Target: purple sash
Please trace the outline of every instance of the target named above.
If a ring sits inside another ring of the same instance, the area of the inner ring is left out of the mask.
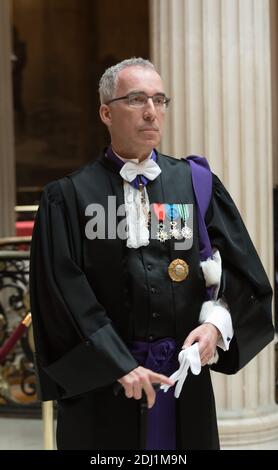
[[[192,182],[197,204],[197,212],[199,233],[200,255],[200,260],[203,261],[212,256],[212,250],[210,241],[205,223],[205,215],[211,198],[212,190],[212,175],[206,158],[192,155],[184,159],[189,163],[191,168]]]
[[[206,158],[192,155],[184,159],[190,164],[191,170],[192,182],[196,200],[199,236],[200,256],[200,260],[204,261],[212,257],[212,249],[211,244],[205,222],[205,216],[211,199],[212,189],[212,174]],[[206,287],[206,299],[208,300],[212,298],[214,290],[214,287]]]
[[[172,387],[166,392],[159,390],[157,391],[155,404],[151,409],[147,409],[143,401],[141,407],[141,448],[148,450],[176,450],[176,406],[174,394],[174,387]],[[141,341],[134,341],[130,349],[139,364],[155,372],[169,376],[179,367],[176,350],[176,344],[174,338],[165,338],[150,343]]]

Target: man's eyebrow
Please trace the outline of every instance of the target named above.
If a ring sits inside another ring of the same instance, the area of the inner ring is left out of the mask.
[[[127,94],[134,93],[141,93],[148,94],[144,91],[142,90],[138,90],[134,89],[136,90],[132,90],[127,93]],[[166,96],[166,93],[162,91],[157,91],[159,92],[155,92],[154,95],[161,95]]]

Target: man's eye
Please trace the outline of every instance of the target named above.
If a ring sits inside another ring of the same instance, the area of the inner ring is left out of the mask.
[[[145,99],[145,97],[141,95],[137,95],[135,96],[130,96],[129,101],[131,102],[129,103],[135,104],[139,104],[144,103]]]
[[[156,98],[155,96],[153,100],[155,105],[163,105],[164,103],[164,97],[162,96],[157,96]]]

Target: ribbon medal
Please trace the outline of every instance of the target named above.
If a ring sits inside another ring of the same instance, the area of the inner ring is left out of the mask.
[[[189,218],[190,213],[189,208],[190,207],[186,204],[178,204],[178,209],[182,222],[183,226],[181,230],[182,237],[186,239],[191,239],[193,235],[193,232],[191,228],[187,226],[187,221]]]
[[[164,243],[166,240],[173,239],[179,240],[183,239],[188,240],[192,239],[193,235],[193,231],[187,224],[190,217],[190,208],[191,204],[166,204],[154,203],[153,208],[155,215],[158,221],[156,236],[157,240]]]
[[[179,240],[183,238],[183,236],[180,229],[179,229],[177,221],[174,219],[178,219],[180,218],[180,214],[178,208],[176,204],[166,204],[166,213],[167,217],[170,221],[170,237]]]
[[[165,229],[165,227],[164,223],[166,214],[165,212],[165,208],[164,204],[154,203],[153,206],[154,212],[158,221],[159,222],[157,226],[158,230],[156,233],[156,239],[163,243],[167,240],[169,239],[169,235]]]

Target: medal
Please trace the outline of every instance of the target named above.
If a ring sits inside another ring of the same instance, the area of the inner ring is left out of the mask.
[[[183,236],[180,229],[178,227],[178,223],[174,220],[179,218],[180,216],[178,208],[176,204],[166,204],[166,213],[167,217],[170,221],[170,229],[169,233],[171,238],[179,239],[183,238]]]
[[[191,239],[193,235],[193,232],[191,228],[187,226],[187,221],[189,217],[189,208],[187,204],[177,204],[180,215],[182,221],[184,226],[182,227],[181,232],[183,238],[187,239]]]
[[[154,211],[158,221],[159,221],[158,226],[157,225],[158,230],[156,233],[156,239],[163,243],[170,238],[165,228],[164,222],[165,218],[165,209],[164,204],[154,203],[153,205]]]
[[[188,275],[189,271],[189,267],[187,263],[184,260],[180,259],[176,259],[172,261],[168,267],[168,272],[171,279],[176,282],[180,282],[186,279]]]
[[[185,223],[185,226],[181,229],[181,233],[182,235],[185,239],[189,239],[192,238],[193,233],[191,228],[189,228]]]
[[[178,227],[178,226],[177,222],[173,221],[170,224],[171,229],[170,230],[170,235],[171,237],[179,240],[183,238],[183,235],[181,231]]]
[[[166,214],[168,218],[168,219],[172,221],[176,219],[180,216],[179,211],[175,204],[166,204]]]

